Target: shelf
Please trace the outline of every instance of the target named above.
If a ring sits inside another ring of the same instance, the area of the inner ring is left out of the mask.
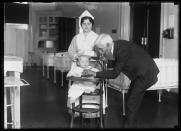
[[[57,25],[59,23],[55,22],[49,22],[49,24],[53,24]]]
[[[49,23],[53,23],[57,24],[58,22],[58,17],[48,17],[48,21]]]
[[[47,40],[52,40],[57,41],[58,39],[58,18],[60,17],[48,16],[40,16],[39,19],[39,40],[45,40],[49,39]]]
[[[41,40],[45,40],[50,38],[46,36],[45,36],[40,36],[39,39]]]
[[[39,22],[42,23],[47,23],[47,17],[46,16],[42,16],[41,18],[40,16]]]
[[[40,28],[47,28],[47,24],[40,24]]]
[[[49,26],[49,29],[57,29],[57,26]]]

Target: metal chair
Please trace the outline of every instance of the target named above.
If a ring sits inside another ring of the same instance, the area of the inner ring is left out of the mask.
[[[103,86],[104,82],[102,79],[100,82],[99,80],[100,88],[101,89],[97,89],[93,92],[89,93],[83,93],[79,98],[79,103],[76,107],[74,102],[73,104],[72,102],[72,112],[71,119],[70,128],[73,128],[74,124],[75,114],[75,112],[78,112],[80,114],[81,120],[81,126],[84,127],[84,122],[85,114],[99,113],[98,114],[100,128],[103,128]],[[81,101],[83,101],[83,96],[99,96],[100,99],[99,103],[87,103],[89,102],[85,103]],[[89,105],[93,105],[97,107],[98,108],[84,107],[87,106],[91,106]],[[69,87],[72,81],[69,78]],[[91,117],[90,119],[92,119]]]

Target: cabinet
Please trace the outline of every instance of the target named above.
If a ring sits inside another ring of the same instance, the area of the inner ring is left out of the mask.
[[[76,19],[74,18],[61,17],[49,16],[39,16],[39,41],[50,40],[50,41],[54,41],[54,49],[56,49],[56,51],[63,51],[68,50],[69,45],[72,39],[76,32]]]
[[[33,32],[32,30],[33,39],[34,49],[35,54],[34,61],[37,65],[42,65],[43,57],[42,59],[42,54],[45,52],[52,52],[56,51],[56,50],[58,43],[58,36],[59,38],[58,31],[59,33],[58,24],[58,18],[63,16],[61,11],[49,10],[35,10],[34,12],[34,16],[32,19],[32,24],[33,22],[32,28]],[[51,44],[53,47],[54,48],[49,48],[52,47]],[[53,40],[53,44],[51,43]],[[46,43],[48,43],[47,44],[43,44]],[[46,45],[47,45],[49,46],[47,47]]]
[[[39,16],[39,40],[52,40],[56,41],[58,38],[58,17],[50,16]]]
[[[62,17],[62,12],[60,11],[36,11],[36,16],[37,14],[36,18],[37,28],[34,30],[38,31],[36,32],[36,36],[37,46],[36,46],[38,49],[42,47],[39,47],[39,43],[40,41],[44,41],[48,40],[49,41],[53,41],[54,45],[52,46],[56,49],[58,41],[58,36],[59,32],[58,25],[59,27],[59,22],[58,22],[60,17]]]

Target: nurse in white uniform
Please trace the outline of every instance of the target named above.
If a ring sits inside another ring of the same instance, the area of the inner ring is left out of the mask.
[[[91,56],[95,56],[95,54],[93,50],[95,40],[97,39],[98,35],[98,34],[93,31],[92,28],[94,24],[94,18],[86,9],[79,17],[79,33],[73,37],[73,38],[68,49],[68,51],[69,55],[72,60],[76,60],[78,58],[79,54],[83,54]],[[71,107],[70,100],[68,98],[67,105],[70,109]],[[76,66],[76,62],[73,62],[71,68],[73,68],[73,66]]]
[[[68,49],[68,52],[70,56],[73,60],[77,57],[79,53],[87,52],[89,56],[90,55],[93,56],[95,55],[93,51],[92,52],[94,45],[94,43],[98,36],[98,34],[96,34],[93,30],[92,32],[92,28],[94,24],[94,17],[86,10],[80,15],[79,20],[79,25],[80,31],[79,29],[79,34],[75,35],[72,40]]]

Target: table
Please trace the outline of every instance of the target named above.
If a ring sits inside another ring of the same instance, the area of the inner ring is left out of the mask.
[[[20,86],[29,85],[29,83],[24,80],[21,80],[20,77],[20,73],[24,72],[23,71],[23,59],[19,57],[15,56],[4,56],[4,128],[7,128],[7,123],[8,125],[7,118],[7,106],[13,106],[11,105],[7,105],[7,100],[6,89],[9,88],[10,88],[10,95],[12,102],[13,103],[14,103],[13,107],[11,111],[12,111],[12,116],[13,124],[12,122],[13,127],[11,128],[19,129],[21,127],[20,122],[21,122],[20,119]],[[14,76],[12,77],[6,77],[6,72],[8,71],[12,71],[14,72]]]
[[[42,55],[43,59],[43,78],[45,75],[45,71],[44,66],[47,66],[47,79],[49,79],[49,67],[53,66],[54,68],[54,59],[55,53],[43,53],[43,57]]]
[[[63,74],[64,72],[68,72],[70,70],[72,63],[72,61],[69,56],[68,52],[58,52],[60,53],[56,53],[56,55],[54,57],[54,83],[56,83],[56,70],[57,70],[61,71],[61,76],[62,74],[61,79],[61,87],[63,87]]]

